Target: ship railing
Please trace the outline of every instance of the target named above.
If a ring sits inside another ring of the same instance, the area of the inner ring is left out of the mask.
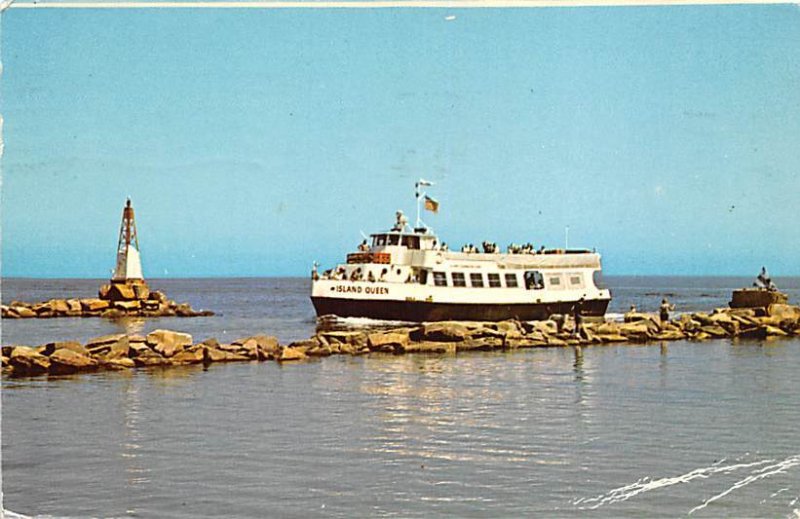
[[[368,252],[360,252],[358,253],[352,253],[347,255],[347,264],[362,264],[366,263],[383,264],[391,264],[391,254],[389,253],[378,252],[374,253]]]

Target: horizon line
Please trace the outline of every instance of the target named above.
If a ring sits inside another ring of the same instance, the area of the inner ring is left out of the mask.
[[[790,0],[374,0],[327,0],[318,1],[286,0],[266,0],[174,1],[85,1],[60,1],[54,0],[39,2],[35,1],[19,2],[12,0],[6,0],[0,3],[0,12],[10,8],[35,9],[148,9],[153,8],[186,9],[208,8],[215,9],[376,9],[399,8],[425,9],[429,8],[444,9],[472,9],[477,8],[490,9],[528,8],[661,6],[716,5],[768,4],[775,5],[788,5],[798,3]]]
[[[147,282],[150,280],[197,280],[206,279],[210,280],[223,279],[312,279],[307,275],[232,275],[225,276],[204,275],[198,276],[154,277],[148,277],[143,281]],[[755,278],[750,274],[669,274],[665,273],[659,274],[609,274],[603,273],[602,278],[613,277],[658,277],[662,278],[671,277],[698,278]],[[80,276],[76,277],[43,276],[39,277],[33,276],[0,276],[0,282],[10,280],[75,280],[98,281],[109,282],[108,278],[90,277],[84,277]],[[800,274],[771,274],[771,278],[775,279],[780,278],[800,278]]]

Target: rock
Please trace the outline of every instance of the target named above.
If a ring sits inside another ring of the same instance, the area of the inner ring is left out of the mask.
[[[334,352],[332,346],[324,345],[310,349],[305,354],[310,357],[326,357],[332,355]]]
[[[540,339],[527,336],[517,339],[507,339],[505,347],[513,349],[520,348],[529,348],[542,347],[547,345],[547,341],[543,338]]]
[[[125,315],[123,311],[114,308],[110,308],[103,311],[100,315],[102,318],[115,319],[123,317]]]
[[[420,341],[418,342],[410,342],[406,347],[406,352],[421,353],[456,353],[457,348],[455,342],[442,342]]]
[[[0,316],[3,318],[19,318],[19,314],[14,308],[4,305],[0,305]]]
[[[306,355],[301,349],[293,347],[283,347],[276,358],[277,362],[284,362],[304,360],[306,357]]]
[[[657,333],[658,328],[653,329],[653,321],[649,320],[642,320],[629,323],[624,323],[619,326],[619,334],[625,336],[627,339],[635,341],[646,341],[650,339],[652,334]]]
[[[141,350],[136,350],[136,354],[133,358],[135,365],[144,367],[151,366],[161,366],[170,365],[171,361],[149,348],[146,348]]]
[[[719,338],[723,338],[728,336],[727,330],[718,325],[705,325],[700,328],[701,332],[706,334],[712,337]]]
[[[785,331],[777,327],[766,325],[765,329],[767,337],[784,337],[788,335]]]
[[[71,316],[80,316],[82,313],[82,306],[80,301],[76,299],[70,299],[66,301],[68,308],[66,315]]]
[[[178,364],[195,364],[204,362],[205,356],[204,350],[206,346],[199,344],[178,353],[172,358],[172,362]]]
[[[738,337],[745,339],[753,339],[762,340],[767,337],[767,326],[756,326],[754,327],[740,330]]]
[[[81,306],[84,312],[95,312],[102,311],[109,308],[109,303],[110,302],[95,298],[93,299],[85,299],[81,300]]]
[[[85,346],[91,355],[95,355],[104,354],[110,350],[113,345],[125,339],[126,347],[126,351],[128,345],[127,336],[124,334],[113,334],[90,339]]]
[[[412,339],[418,340],[415,334],[419,336],[419,340],[438,342],[456,342],[464,340],[470,336],[470,330],[462,323],[450,321],[426,323],[419,330],[412,333]]]
[[[408,333],[391,332],[377,332],[368,335],[368,340],[367,342],[370,350],[377,351],[381,351],[391,353],[399,353],[404,351],[409,342],[409,337]]]
[[[65,300],[51,300],[47,302],[47,304],[52,312],[58,315],[64,315],[70,310],[69,306]]]
[[[624,314],[623,319],[624,323],[632,323],[654,319],[658,316],[652,314],[640,312],[628,312]]]
[[[157,290],[153,291],[151,291],[149,295],[149,299],[155,301],[159,303],[167,303],[168,299],[166,295],[162,292]]]
[[[128,369],[136,367],[135,361],[131,359],[126,357],[118,358],[106,358],[104,357],[99,360],[100,365],[108,369]]]
[[[114,308],[122,311],[126,313],[134,313],[141,309],[141,302],[137,300],[133,300],[131,301],[114,301],[112,304]]]
[[[14,307],[13,309],[16,313],[19,318],[33,318],[37,317],[37,313],[31,309],[26,307]]]
[[[555,321],[551,320],[545,321],[537,321],[527,322],[523,324],[525,331],[529,334],[533,332],[539,332],[546,336],[549,335],[554,335],[558,333],[558,325]]]
[[[455,344],[456,351],[464,351],[477,350],[488,351],[503,348],[505,343],[503,338],[491,337],[482,337],[480,338],[471,338]]]
[[[13,374],[21,376],[37,375],[47,373],[50,367],[50,358],[35,352],[32,348],[24,346],[18,346],[13,349],[9,358],[9,363],[13,368]]]
[[[88,356],[77,352],[71,349],[62,348],[57,350],[49,357],[50,363],[49,373],[58,375],[97,370],[99,365],[98,361]]]
[[[216,349],[220,349],[220,344],[218,340],[216,338],[212,337],[204,340],[199,344],[201,344],[208,347]],[[233,343],[236,344],[236,341]]]
[[[800,320],[800,307],[786,304],[771,304],[768,308],[767,312],[769,316],[782,320],[790,320],[795,321]]]
[[[257,356],[259,360],[273,359],[279,350],[279,344],[276,337],[264,335],[257,335],[242,339],[238,339],[231,344],[242,345],[248,352],[252,348],[252,344],[255,343],[257,348]]]
[[[185,303],[176,305],[175,309],[175,314],[179,317],[190,317],[195,316],[195,313],[189,304]]]
[[[147,335],[146,340],[147,345],[155,351],[165,357],[171,357],[177,353],[192,345],[192,336],[188,334],[160,329],[152,332]]]
[[[90,354],[88,350],[78,342],[72,341],[67,341],[65,342],[55,342],[46,344],[42,353],[45,355],[50,356],[56,351],[60,349],[70,350],[84,356],[89,356]]]
[[[627,342],[628,338],[618,333],[604,333],[602,334],[598,334],[596,335],[602,343]]]
[[[246,356],[213,348],[208,346],[203,346],[203,362],[207,364],[214,362],[246,361],[249,360]]]
[[[552,346],[559,347],[567,346],[568,342],[557,337],[553,336],[548,336],[547,338],[547,342],[548,346]]]

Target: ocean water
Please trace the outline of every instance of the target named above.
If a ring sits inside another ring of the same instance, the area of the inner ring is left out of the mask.
[[[761,341],[675,342],[645,346],[618,345],[585,348],[580,358],[569,348],[439,355],[334,357],[301,364],[247,363],[2,381],[2,448],[4,507],[20,514],[63,517],[585,517],[800,517],[800,395],[796,381],[800,366],[800,339]],[[159,327],[189,331],[198,340],[212,335],[223,341],[265,331],[285,341],[311,336],[315,326],[306,279],[220,279],[216,280],[153,280],[150,284],[176,299],[221,313],[209,318],[113,322],[97,319],[2,320],[2,343],[40,344],[55,339],[84,339],[121,330],[142,333]],[[605,278],[615,298],[609,312],[621,313],[631,304],[654,310],[664,294],[683,312],[725,306],[732,290],[752,280],[732,278]],[[3,280],[2,301],[93,296],[100,280],[16,280]],[[800,278],[774,280],[798,302]]]

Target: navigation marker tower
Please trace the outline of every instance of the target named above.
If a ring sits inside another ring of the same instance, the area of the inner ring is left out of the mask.
[[[117,301],[146,300],[149,296],[150,292],[143,278],[134,211],[129,197],[123,210],[118,242],[116,265],[109,284],[102,286],[99,293],[101,299]]]

